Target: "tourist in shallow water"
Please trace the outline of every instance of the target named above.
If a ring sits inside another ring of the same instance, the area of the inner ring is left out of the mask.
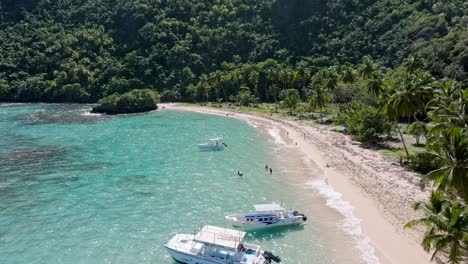
[[[239,171],[238,172],[238,176],[241,177],[243,176],[243,173]]]
[[[268,170],[268,165],[266,163],[265,167],[265,170]]]
[[[270,174],[272,174],[272,168],[270,168]]]

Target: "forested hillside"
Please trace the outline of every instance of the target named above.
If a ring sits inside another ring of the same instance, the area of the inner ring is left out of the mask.
[[[162,99],[193,100],[214,99],[222,96],[200,92],[200,79],[216,72],[223,78],[229,78],[232,89],[223,89],[224,101],[239,92],[242,77],[236,70],[242,65],[274,64],[281,68],[290,68],[298,73],[294,80],[278,81],[279,88],[303,88],[310,78],[299,78],[302,69],[311,74],[318,72],[318,67],[359,63],[364,55],[368,55],[381,66],[383,71],[396,67],[412,53],[426,59],[426,67],[436,78],[449,77],[463,82],[468,77],[468,2],[461,0],[281,0],[12,0],[0,0],[0,101],[92,102],[111,94],[146,88],[164,92]],[[257,91],[253,92],[262,100],[273,101],[272,91]],[[258,76],[265,86],[269,87],[267,76]]]

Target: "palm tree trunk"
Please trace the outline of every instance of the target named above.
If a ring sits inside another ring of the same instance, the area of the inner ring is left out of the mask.
[[[276,93],[274,94],[275,108],[275,112],[278,112],[278,107],[277,102]]]
[[[404,140],[403,135],[396,119],[395,120],[395,121],[400,137],[406,153],[407,159],[409,162],[409,156],[410,158],[409,152],[408,152],[406,144]]]

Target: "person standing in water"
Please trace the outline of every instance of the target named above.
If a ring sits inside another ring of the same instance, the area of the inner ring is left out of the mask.
[[[266,163],[265,167],[265,170],[268,170],[268,165]]]
[[[270,166],[270,170],[269,168],[270,171],[270,174],[272,174],[272,168]]]

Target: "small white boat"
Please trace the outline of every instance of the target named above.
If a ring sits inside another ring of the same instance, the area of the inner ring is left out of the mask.
[[[252,229],[256,229],[290,225],[300,224],[304,223],[307,219],[305,215],[293,210],[287,210],[280,205],[281,204],[272,203],[270,204],[262,204],[254,205],[256,212],[254,213],[232,214],[225,216],[225,220],[235,227],[247,230]]]
[[[224,143],[222,138],[212,138],[211,140],[210,138],[210,143],[197,144],[200,149],[209,150],[221,150],[228,146]]]
[[[258,245],[243,243],[243,240],[246,233],[241,231],[206,225],[196,234],[176,234],[165,246],[171,256],[177,261],[188,264],[266,264],[272,261],[281,262],[280,258],[267,251],[262,251]]]

